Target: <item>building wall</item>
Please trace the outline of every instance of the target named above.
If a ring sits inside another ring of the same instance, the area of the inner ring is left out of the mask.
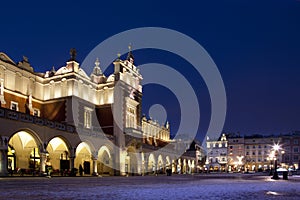
[[[151,165],[158,170],[165,170],[166,164],[174,170],[176,165],[183,167],[177,161],[178,157],[170,150],[164,153],[150,153],[170,143],[170,132],[169,125],[162,126],[151,120],[141,120],[142,87],[140,82],[142,78],[132,59],[123,61],[118,59],[114,62],[115,68],[114,74],[107,77],[102,73],[96,60],[93,73],[89,76],[82,70],[73,56],[65,65],[57,70],[53,69],[44,73],[36,73],[25,56],[18,65],[3,53],[0,53],[0,98],[1,106],[0,110],[1,146],[2,154],[9,157],[10,166],[24,168],[28,165],[27,160],[33,161],[41,172],[45,172],[46,166],[52,163],[54,168],[64,165],[66,170],[83,166],[85,173],[90,174],[97,174],[97,170],[101,170],[101,173],[118,174],[123,175],[130,173],[140,174]],[[192,160],[197,158],[188,156],[183,159],[185,166],[185,172],[191,172]],[[18,104],[16,111],[11,111],[11,101]],[[0,161],[2,166],[6,166],[6,158],[2,157]],[[28,150],[24,151],[15,145],[22,145]],[[144,152],[143,156],[136,156],[134,152]],[[7,174],[6,170],[1,168],[0,175]],[[118,171],[112,171],[112,167],[121,169]],[[138,142],[144,138],[143,145]],[[138,133],[139,137],[133,138]],[[33,151],[35,156],[30,155]],[[61,173],[65,175],[66,171]]]

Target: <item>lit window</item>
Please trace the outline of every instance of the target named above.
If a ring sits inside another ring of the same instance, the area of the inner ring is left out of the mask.
[[[33,111],[33,115],[37,117],[40,117],[40,110],[38,109],[34,109]]]
[[[12,100],[11,104],[10,109],[16,111],[18,111],[18,103],[17,102],[13,102]]]
[[[93,109],[85,107],[84,110],[84,128],[86,128],[90,129],[92,124],[91,122],[91,118],[92,110]]]

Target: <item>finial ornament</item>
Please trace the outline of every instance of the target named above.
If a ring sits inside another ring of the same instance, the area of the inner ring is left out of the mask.
[[[119,60],[121,55],[119,52],[117,55]]]
[[[75,60],[76,58],[77,53],[75,48],[71,48],[70,52],[71,60]]]
[[[133,50],[132,49],[132,44],[130,42],[128,47],[129,51]]]
[[[99,57],[98,59],[97,57],[95,63],[96,67],[99,67],[100,65]]]

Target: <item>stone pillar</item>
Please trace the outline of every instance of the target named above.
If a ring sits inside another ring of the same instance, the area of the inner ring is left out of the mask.
[[[97,157],[93,156],[92,157],[92,164],[93,170],[92,175],[94,176],[98,176],[97,167]]]
[[[43,175],[41,174],[45,173],[46,169],[47,153],[43,152],[42,152],[40,154],[40,174]]]
[[[8,137],[0,137],[0,176],[8,176],[7,164],[7,160],[8,144]]]
[[[70,158],[70,169],[72,170],[75,166],[74,167],[75,156],[68,157]]]
[[[69,156],[70,162],[69,160],[70,164],[70,170],[71,170],[76,167],[74,165],[75,162],[76,148],[70,148],[69,151]]]

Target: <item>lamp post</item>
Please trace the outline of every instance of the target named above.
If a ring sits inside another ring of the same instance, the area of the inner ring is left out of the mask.
[[[274,151],[274,162],[275,160],[274,167],[274,173],[272,179],[278,180],[279,178],[277,170],[277,161],[278,151],[280,148],[281,147],[277,144],[276,143],[273,147]]]
[[[270,155],[269,155],[268,159],[270,162],[270,171],[269,175],[272,176],[273,176],[273,165],[274,155],[275,155],[274,151],[271,151]]]

